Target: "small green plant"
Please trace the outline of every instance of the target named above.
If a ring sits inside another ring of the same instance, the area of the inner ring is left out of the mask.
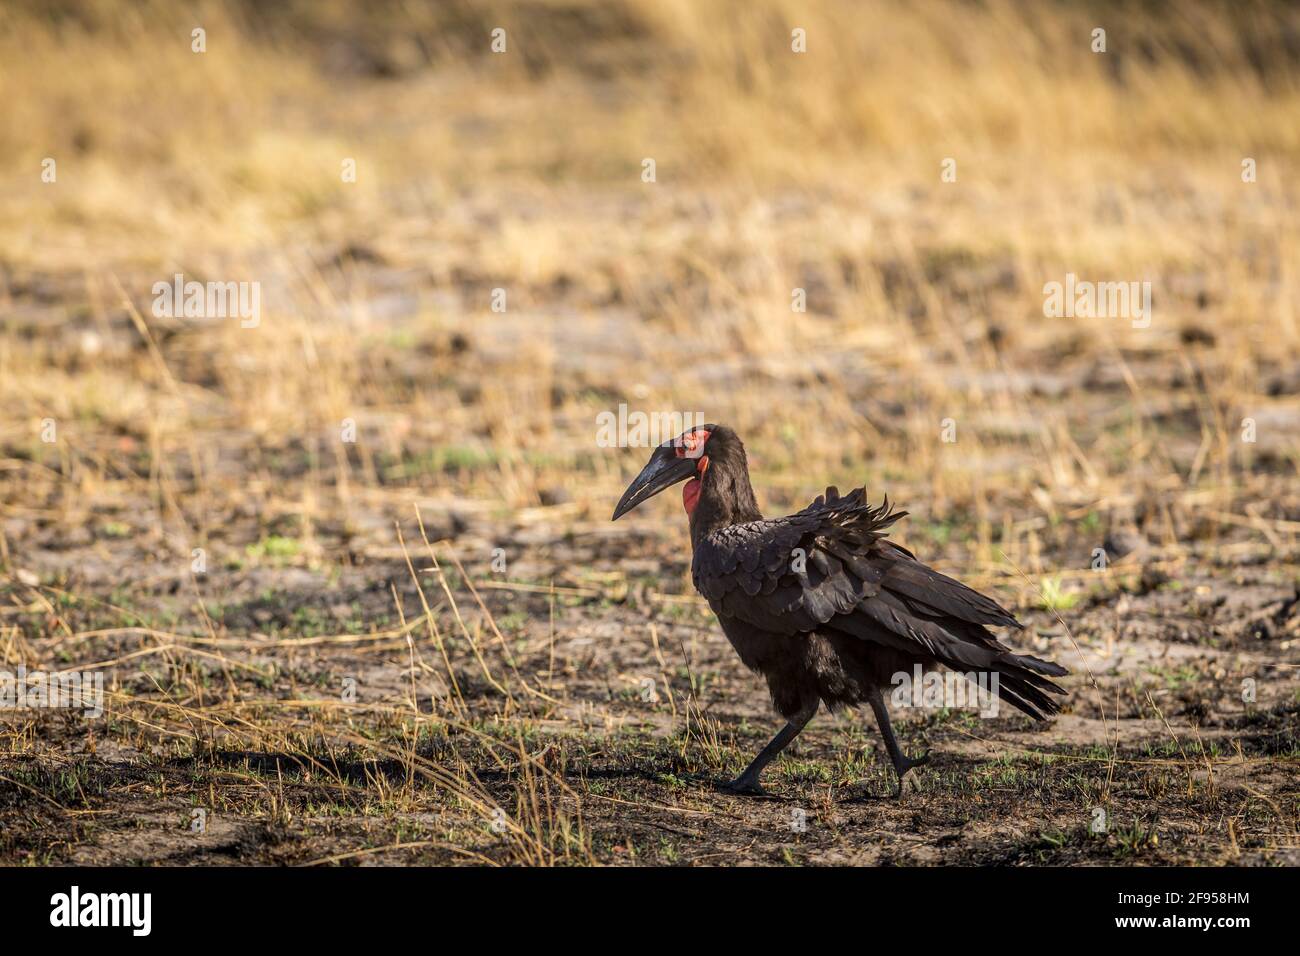
[[[1135,821],[1131,827],[1115,829],[1114,835],[1118,844],[1117,856],[1139,855],[1144,849],[1155,847],[1159,842],[1158,837],[1154,828],[1148,828]]]
[[[1060,611],[1072,609],[1079,601],[1079,595],[1065,592],[1061,577],[1043,577],[1040,582],[1039,594],[1040,596],[1039,605],[1042,609],[1050,611]]]
[[[247,545],[246,552],[249,558],[275,564],[282,564],[297,556],[302,548],[297,540],[277,535],[270,535],[253,544]]]

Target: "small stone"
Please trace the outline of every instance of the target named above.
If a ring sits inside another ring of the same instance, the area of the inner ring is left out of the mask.
[[[1148,549],[1149,543],[1145,537],[1134,528],[1120,528],[1114,530],[1105,538],[1103,545],[1109,557],[1113,559],[1119,558],[1132,554],[1140,555]]]

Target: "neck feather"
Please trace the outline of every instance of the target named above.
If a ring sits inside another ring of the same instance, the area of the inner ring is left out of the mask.
[[[724,454],[712,455],[701,482],[698,499],[690,514],[691,533],[693,542],[708,533],[719,528],[762,519],[750,480],[744,450],[740,449],[728,449]]]

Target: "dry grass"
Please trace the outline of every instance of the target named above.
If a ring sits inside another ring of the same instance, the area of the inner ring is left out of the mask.
[[[1263,645],[1246,642],[1297,578],[1300,309],[1300,18],[1281,4],[808,3],[373,3],[363,18],[342,3],[26,4],[0,11],[0,404],[0,658],[6,667],[104,666],[113,690],[104,731],[30,714],[9,722],[0,773],[60,821],[0,843],[0,855],[41,861],[109,845],[97,861],[134,852],[83,829],[129,793],[173,813],[169,793],[267,827],[292,862],[425,858],[537,863],[644,858],[617,827],[619,800],[725,813],[676,790],[618,794],[588,780],[589,768],[667,767],[687,781],[733,763],[763,727],[762,701],[691,596],[675,507],[658,501],[613,538],[604,523],[638,452],[596,447],[596,414],[618,407],[702,412],[745,436],[764,505],[797,508],[827,482],[888,492],[912,513],[901,539],[1027,612],[1045,643],[1080,672],[1075,713],[1094,722],[1068,742],[1103,775],[1032,783],[1110,800],[1117,692],[1144,733],[1165,733],[1141,689],[1169,660],[1106,669],[1136,630],[1180,660],[1180,640],[1203,650],[1188,681],[1216,700],[1258,671],[1268,709],[1294,707],[1295,616],[1284,609]],[[155,318],[150,287],[174,275],[262,283],[262,324]],[[1154,323],[1044,318],[1043,285],[1066,276],[1154,283]],[[1189,859],[1223,859],[1253,825],[1257,848],[1286,846],[1296,820],[1295,789],[1245,801],[1186,849]],[[1140,535],[1138,556],[1100,576],[1091,553],[1120,532]],[[1194,790],[1205,761],[1182,750],[1132,786],[1157,788],[1174,765]],[[358,706],[338,702],[339,675],[366,673],[381,685]],[[1260,590],[1258,603],[1202,615],[1195,609],[1237,588]],[[664,695],[649,714],[635,705],[646,674]],[[96,766],[86,754],[108,744],[129,769]],[[1294,756],[1285,742],[1259,762],[1266,775]],[[1183,746],[1198,725],[1194,713],[1171,723]],[[508,30],[508,53],[488,52],[493,27]],[[1107,28],[1107,54],[1088,49],[1093,27]],[[791,28],[807,30],[808,53],[790,52]],[[190,573],[192,549],[206,550],[208,574]],[[497,546],[511,561],[504,577],[488,565]],[[190,52],[193,27],[206,29],[207,53]],[[793,288],[807,290],[807,313],[791,311]],[[41,182],[44,158],[57,160],[57,183]],[[357,159],[358,182],[340,180],[344,159]],[[1257,161],[1258,182],[1241,181],[1244,157]],[[104,795],[75,794],[99,773]],[[1161,603],[1165,584],[1191,597]]]

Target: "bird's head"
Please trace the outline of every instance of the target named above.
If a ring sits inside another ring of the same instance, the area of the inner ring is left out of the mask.
[[[683,496],[687,512],[691,513],[699,497],[702,480],[710,465],[711,442],[719,445],[731,431],[721,426],[706,424],[688,430],[681,435],[656,447],[653,451],[647,464],[627,488],[616,507],[611,520],[616,520],[650,498],[679,482],[690,479]]]

